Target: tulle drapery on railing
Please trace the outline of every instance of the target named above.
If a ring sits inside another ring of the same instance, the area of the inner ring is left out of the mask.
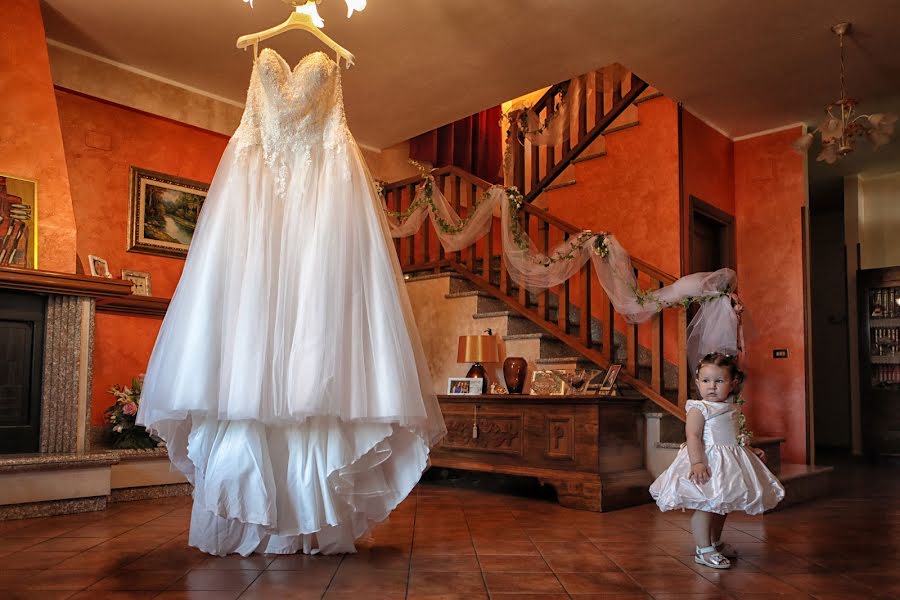
[[[590,259],[600,282],[616,312],[632,323],[642,323],[665,308],[698,304],[699,308],[688,326],[687,353],[690,365],[696,365],[704,354],[715,351],[736,354],[740,349],[740,305],[735,295],[736,273],[726,268],[715,271],[687,275],[662,288],[648,290],[640,289],[628,254],[612,233],[585,230],[560,243],[546,253],[540,251],[522,226],[520,216],[523,198],[516,188],[496,186],[489,187],[466,217],[461,218],[446,199],[431,175],[426,174],[408,208],[402,212],[392,212],[385,208],[392,238],[410,237],[420,229],[426,218],[430,218],[439,241],[446,252],[456,252],[471,245],[488,233],[493,215],[500,210],[503,258],[511,279],[533,293],[562,284],[579,271]]]

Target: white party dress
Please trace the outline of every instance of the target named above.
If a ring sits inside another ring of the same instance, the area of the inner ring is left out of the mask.
[[[677,509],[692,509],[721,514],[740,511],[750,514],[759,514],[776,506],[784,498],[784,489],[777,479],[751,450],[739,444],[738,412],[733,401],[715,402],[690,399],[686,404],[686,411],[697,410],[704,416],[703,444],[711,476],[707,483],[700,485],[690,480],[691,462],[686,446],[681,448],[670,466],[656,480],[650,487],[650,492],[662,512]]]
[[[338,65],[323,53],[308,54],[293,70],[275,51],[265,49],[254,63],[243,120],[224,152],[205,201],[180,281],[162,325],[146,374],[137,421],[165,440],[171,461],[194,485],[189,544],[211,554],[350,552],[372,523],[382,520],[410,493],[426,467],[430,448],[446,433],[379,196],[345,119]]]

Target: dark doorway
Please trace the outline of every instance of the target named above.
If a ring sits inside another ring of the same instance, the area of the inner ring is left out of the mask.
[[[33,453],[39,450],[41,386],[43,355],[45,299],[38,295],[9,292],[1,292],[0,297],[0,453]]]
[[[689,269],[691,273],[713,271],[725,267],[734,269],[736,265],[735,254],[734,217],[691,195],[690,199],[689,236]]]

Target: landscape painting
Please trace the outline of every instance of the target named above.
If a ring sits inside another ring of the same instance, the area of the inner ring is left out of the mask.
[[[131,191],[128,251],[176,257],[186,257],[200,212],[208,190],[208,184],[133,167],[131,171]]]

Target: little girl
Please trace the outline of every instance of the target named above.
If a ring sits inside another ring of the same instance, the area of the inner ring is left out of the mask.
[[[650,492],[662,511],[677,509],[694,509],[691,525],[696,547],[694,562],[717,569],[728,569],[737,554],[732,546],[721,541],[722,530],[728,513],[740,510],[748,514],[759,514],[777,505],[784,498],[784,488],[763,463],[764,451],[739,444],[738,414],[734,402],[745,377],[737,366],[735,357],[716,352],[701,358],[696,373],[696,383],[702,399],[686,402],[687,417],[685,429],[687,441],[669,467],[650,487]]]

